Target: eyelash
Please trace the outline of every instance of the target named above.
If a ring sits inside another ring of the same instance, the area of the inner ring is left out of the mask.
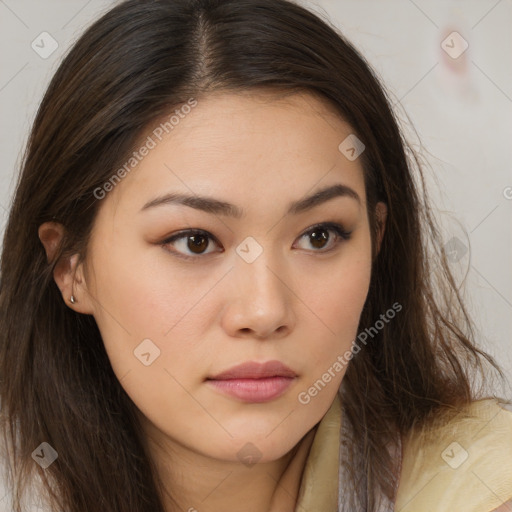
[[[175,234],[161,242],[160,245],[166,250],[179,257],[187,260],[191,260],[201,258],[211,253],[198,254],[192,256],[184,254],[174,250],[167,249],[166,246],[177,240],[193,235],[202,235],[214,241],[219,245],[217,239],[208,232],[200,229],[188,229]],[[331,230],[336,234],[338,238],[330,249],[324,250],[312,250],[315,252],[325,254],[337,248],[339,244],[351,238],[351,232],[346,231],[342,225],[335,223],[321,223],[311,227],[300,236],[299,239],[310,234],[316,230],[323,228],[327,231]]]

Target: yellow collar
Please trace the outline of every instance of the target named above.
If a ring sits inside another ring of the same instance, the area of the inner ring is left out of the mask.
[[[299,491],[296,509],[297,512],[327,512],[336,511],[338,506],[339,451],[341,420],[341,406],[340,397],[337,393],[334,401],[318,425],[317,429],[305,466]]]

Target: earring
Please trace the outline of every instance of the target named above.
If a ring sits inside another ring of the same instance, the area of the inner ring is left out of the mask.
[[[71,295],[70,300],[71,303],[74,304],[76,303],[76,300],[73,295]]]

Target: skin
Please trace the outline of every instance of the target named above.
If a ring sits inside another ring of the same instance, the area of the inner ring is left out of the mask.
[[[352,344],[369,287],[371,268],[371,242],[361,159],[349,161],[337,147],[353,131],[324,101],[306,93],[278,99],[269,93],[214,93],[207,96],[102,200],[84,263],[77,266],[77,255],[59,263],[53,275],[67,305],[79,313],[93,315],[98,325],[115,374],[139,410],[149,448],[163,480],[182,510],[193,512],[235,511],[260,512],[294,510],[300,480],[316,427],[333,402],[346,369],[341,370],[307,405],[298,402],[298,395],[312,386]],[[252,361],[280,360],[298,374],[284,395],[265,403],[247,403],[218,392],[204,379],[243,362]],[[246,215],[237,219],[176,204],[140,211],[145,203],[168,192],[207,195],[243,207]],[[288,204],[338,182],[354,190],[360,198],[336,197],[296,215],[286,214]],[[180,230],[201,229],[213,235],[195,253],[185,237],[163,247],[162,242]],[[38,232],[50,260],[63,231],[61,224],[45,223]],[[148,337],[160,349],[160,355],[147,367],[133,355],[138,345]],[[338,222],[352,235],[345,241],[328,228],[320,231],[327,240],[318,242],[307,232],[317,223]],[[235,249],[250,235],[264,251],[251,263],[246,262]],[[244,465],[237,454],[248,442],[256,446],[261,457],[256,465]],[[384,227],[386,208],[379,202],[376,213]],[[173,250],[195,257],[189,260],[179,258]]]

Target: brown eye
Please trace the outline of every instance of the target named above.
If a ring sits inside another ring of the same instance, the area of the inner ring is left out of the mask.
[[[192,258],[196,256],[206,255],[214,251],[206,251],[213,240],[216,244],[215,238],[211,235],[209,233],[197,230],[187,230],[174,235],[163,241],[161,244],[165,249],[168,245],[174,247],[171,251],[180,257],[185,258]]]
[[[219,248],[220,245],[214,236],[205,231],[188,229],[173,235],[160,243],[165,249],[184,259],[191,259],[195,257],[205,256],[215,251],[214,249],[208,250],[211,242]],[[314,252],[325,253],[335,248],[342,242],[350,238],[351,232],[347,232],[341,225],[334,223],[325,223],[314,226],[300,236],[299,240],[306,239],[311,246],[306,248],[310,250],[312,246]],[[172,246],[172,249],[168,249],[167,246]]]
[[[315,252],[320,252],[324,253],[333,249],[342,242],[350,238],[351,233],[346,231],[341,225],[334,223],[327,223],[314,226],[304,233],[299,239],[306,239],[312,248],[316,250]]]
[[[207,237],[201,234],[197,235],[190,235],[187,237],[188,241],[187,246],[191,251],[195,253],[200,254],[207,248],[208,244]]]
[[[310,232],[309,235],[313,246],[320,249],[324,247],[329,240],[329,235],[327,229],[316,229]]]

